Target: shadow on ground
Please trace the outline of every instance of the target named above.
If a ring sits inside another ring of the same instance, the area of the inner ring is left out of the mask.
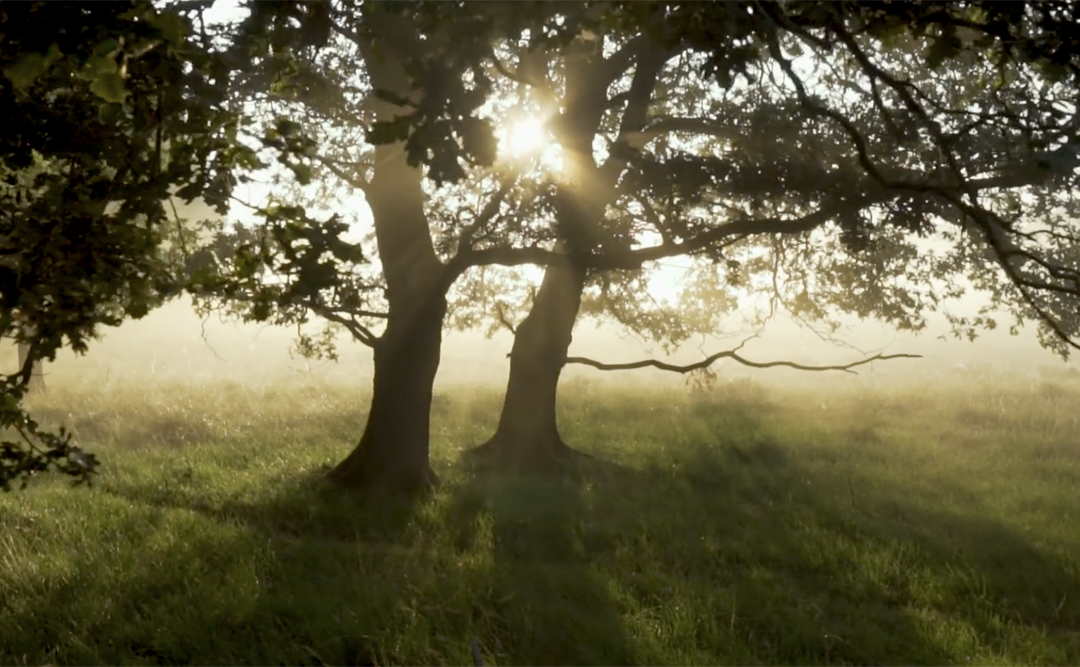
[[[198,516],[163,550],[149,550],[137,558],[158,559],[98,594],[110,610],[76,623],[71,597],[96,590],[95,572],[110,567],[105,553],[79,561],[66,580],[33,597],[33,603],[5,611],[5,625],[29,634],[2,647],[0,663],[32,649],[33,627],[47,627],[55,652],[36,655],[62,663],[343,664],[470,664],[469,641],[476,637],[489,664],[957,664],[971,660],[1069,664],[1080,663],[1080,589],[1075,570],[994,521],[925,508],[907,489],[866,482],[855,497],[851,469],[808,463],[805,452],[777,440],[736,405],[713,415],[743,435],[694,440],[673,456],[627,465],[604,459],[584,460],[561,481],[456,472],[434,498],[415,504],[362,501],[325,487],[315,472],[266,480],[265,493],[237,498],[202,497],[198,484],[163,486],[114,484],[100,493],[146,514],[130,525],[116,519],[117,535],[152,539],[147,526],[165,525],[178,509]],[[217,590],[246,575],[255,581],[224,601]],[[219,530],[199,529],[209,518]]]

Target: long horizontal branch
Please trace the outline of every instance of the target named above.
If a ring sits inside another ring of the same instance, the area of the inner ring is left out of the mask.
[[[624,363],[605,363],[584,357],[567,357],[566,363],[583,364],[603,371],[630,370],[651,367],[661,370],[683,374],[706,368],[721,359],[731,359],[745,366],[756,368],[785,367],[806,371],[839,371],[855,373],[854,368],[878,361],[905,358],[921,358],[921,355],[903,353],[886,355],[879,354],[846,364],[814,366],[784,360],[764,362],[758,362],[747,359],[739,354],[737,350],[726,350],[711,355],[700,361],[684,365],[678,365],[654,359],[648,359]]]
[[[730,139],[738,139],[742,137],[743,133],[740,128],[729,123],[719,122],[713,119],[693,117],[665,116],[651,118],[649,123],[641,129],[640,134],[646,141],[662,134],[673,132],[685,132]]]
[[[584,268],[615,270],[632,270],[640,268],[643,263],[696,252],[733,236],[777,233],[790,234],[811,231],[850,208],[857,208],[881,201],[883,197],[865,195],[853,198],[843,203],[796,218],[769,217],[765,218],[746,218],[732,221],[682,242],[661,244],[630,250],[609,250],[598,253],[580,253],[571,257]],[[546,265],[566,261],[568,253],[535,247],[525,248],[498,247],[461,253],[452,260],[449,268],[459,274],[473,266],[499,265],[514,266],[527,264]]]

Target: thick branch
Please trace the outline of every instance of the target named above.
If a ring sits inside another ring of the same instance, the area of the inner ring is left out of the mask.
[[[665,133],[680,132],[686,132],[721,138],[738,139],[742,137],[742,131],[737,127],[731,124],[705,118],[667,116],[653,118],[638,134],[639,141],[646,143],[650,140]]]
[[[822,209],[798,218],[791,219],[778,217],[741,219],[730,222],[679,243],[668,243],[632,250],[607,250],[597,253],[579,253],[574,258],[578,265],[586,268],[612,270],[619,269],[632,270],[639,269],[643,263],[697,252],[735,235],[782,234],[795,234],[813,230],[851,207],[860,208],[886,199],[884,194],[880,196],[860,196],[826,209]],[[485,249],[459,254],[448,266],[457,276],[472,266],[500,265],[513,266],[528,264],[545,265],[566,261],[568,253],[549,250],[537,247],[525,248],[502,248]]]
[[[535,92],[545,107],[557,108],[557,94],[545,79],[529,76],[520,68],[513,70],[508,69],[499,59],[492,47],[487,55],[493,64],[494,69],[504,77],[516,83],[527,86]]]
[[[627,106],[622,115],[619,131],[610,156],[600,171],[601,188],[608,193],[614,188],[619,176],[625,168],[629,157],[643,149],[648,139],[641,132],[647,121],[647,115],[660,71],[673,54],[645,43],[639,50],[636,68],[627,97]]]

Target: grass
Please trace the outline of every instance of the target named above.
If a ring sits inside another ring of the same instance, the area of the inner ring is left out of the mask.
[[[71,490],[58,478],[37,479],[30,490],[0,497],[0,664],[205,664],[314,665],[471,664],[470,640],[477,639],[488,664],[1080,664],[1080,389],[1066,385],[901,386],[875,390],[836,383],[830,390],[770,389],[739,381],[705,394],[623,389],[576,381],[562,391],[561,421],[568,441],[599,457],[562,481],[472,475],[457,464],[462,449],[480,442],[493,429],[500,397],[496,390],[462,390],[438,398],[433,413],[433,457],[445,482],[432,499],[417,505],[373,504],[343,496],[318,484],[318,469],[343,457],[363,425],[364,390],[345,385],[285,384],[246,389],[242,384],[97,386],[90,382],[52,385],[37,414],[70,424],[107,464],[95,488]]]

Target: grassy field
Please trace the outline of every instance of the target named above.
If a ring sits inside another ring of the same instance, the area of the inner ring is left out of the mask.
[[[433,455],[445,482],[433,498],[419,505],[371,505],[320,486],[317,471],[344,456],[362,428],[365,390],[341,384],[294,383],[252,388],[240,384],[99,386],[90,381],[53,386],[37,408],[46,421],[64,420],[104,461],[106,468],[93,489],[68,489],[63,479],[37,479],[30,490],[0,497],[0,664],[199,664],[318,665],[471,664],[474,638],[488,664],[1080,664],[1080,388],[1065,383],[910,386],[887,389],[835,383],[828,389],[769,389],[739,381],[706,393],[632,390],[574,381],[562,391],[561,419],[568,442],[599,457],[563,481],[475,476],[458,464],[459,453],[492,432],[501,394],[494,389],[462,390],[438,397],[434,408]]]

